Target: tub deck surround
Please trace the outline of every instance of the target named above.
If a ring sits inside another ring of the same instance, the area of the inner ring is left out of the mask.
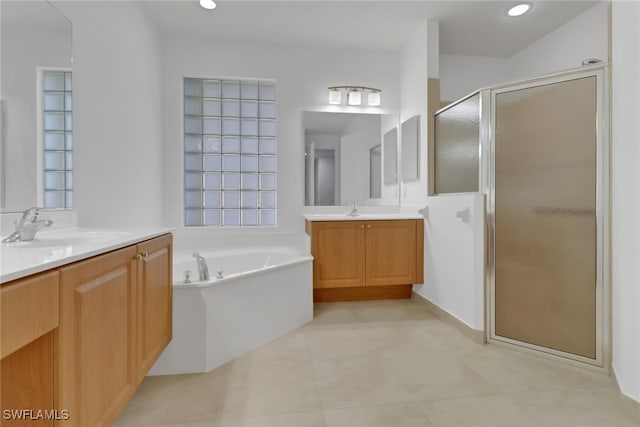
[[[116,228],[118,229],[70,227],[39,231],[35,240],[0,245],[0,284],[58,267],[104,253],[118,249],[163,235],[172,232],[171,228]],[[3,229],[3,234],[8,234],[13,230]]]
[[[173,269],[173,338],[148,375],[160,375],[207,372],[311,321],[313,316],[312,275],[312,256],[294,248],[280,246],[243,249],[215,250],[197,249],[206,260],[210,274],[210,281],[198,281],[196,262],[191,255],[194,251],[185,250],[185,240],[179,242],[182,248],[175,253]],[[186,270],[191,271],[192,282],[184,284],[184,274]],[[216,278],[219,267],[223,272],[223,279]]]

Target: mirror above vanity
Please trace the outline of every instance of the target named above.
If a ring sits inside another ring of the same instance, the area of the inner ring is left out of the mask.
[[[70,207],[71,185],[71,68],[72,64],[71,37],[71,22],[49,2],[40,0],[28,1],[3,0],[0,4],[1,57],[0,130],[0,207],[3,212],[22,211],[32,206]]]
[[[399,182],[397,178],[398,162],[397,148],[398,116],[390,114],[371,114],[318,112],[304,111],[303,116],[305,155],[305,206],[326,206],[349,205],[355,202],[359,205],[379,205],[395,206],[399,205]]]

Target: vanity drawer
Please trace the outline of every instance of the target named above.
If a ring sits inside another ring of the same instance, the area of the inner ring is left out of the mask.
[[[3,358],[49,332],[59,326],[59,275],[57,271],[53,271],[17,280],[1,286],[0,291],[1,320],[0,325],[1,332],[0,358]]]

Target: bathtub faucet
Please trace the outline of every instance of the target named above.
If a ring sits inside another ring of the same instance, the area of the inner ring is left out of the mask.
[[[200,254],[196,252],[191,255],[196,259],[197,267],[198,267],[199,279],[201,281],[208,281],[209,279],[209,273],[207,264],[205,258],[200,255]]]

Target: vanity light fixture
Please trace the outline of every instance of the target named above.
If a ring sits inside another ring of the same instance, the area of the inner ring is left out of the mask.
[[[532,4],[530,3],[520,3],[510,8],[506,11],[507,16],[514,17],[520,16],[526,13],[532,8]]]
[[[216,8],[216,4],[215,1],[211,0],[200,0],[199,2],[201,7],[206,8],[204,9],[212,10]]]
[[[346,97],[347,105],[353,106],[357,106],[361,105],[366,95],[367,105],[376,107],[381,105],[381,90],[379,89],[361,86],[334,86],[329,88],[329,104],[336,105],[342,104],[343,97],[343,93],[346,93]]]

